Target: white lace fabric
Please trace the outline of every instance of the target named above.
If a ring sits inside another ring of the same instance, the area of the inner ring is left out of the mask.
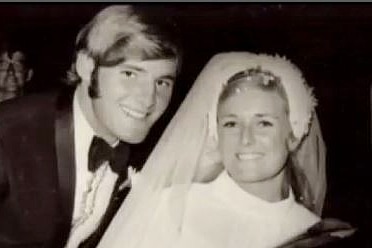
[[[81,201],[80,208],[77,215],[77,218],[73,219],[72,228],[68,241],[65,247],[68,248],[75,248],[91,234],[96,230],[108,206],[114,186],[117,178],[117,174],[111,171],[109,164],[106,161],[89,179],[87,182],[87,187],[83,194]]]

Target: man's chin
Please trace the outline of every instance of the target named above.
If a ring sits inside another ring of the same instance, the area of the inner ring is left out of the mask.
[[[146,137],[148,132],[144,132],[142,133],[127,135],[122,135],[120,136],[120,140],[131,144],[138,144],[144,141]]]
[[[21,95],[21,91],[17,90],[0,90],[0,93],[4,95],[12,95],[14,96]]]
[[[7,93],[18,93],[22,90],[18,87],[8,87],[6,90]]]

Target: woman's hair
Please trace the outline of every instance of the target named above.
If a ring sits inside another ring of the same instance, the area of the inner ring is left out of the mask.
[[[253,68],[238,72],[229,78],[220,95],[219,100],[219,104],[231,96],[241,91],[245,91],[245,87],[251,86],[255,86],[264,91],[277,92],[282,99],[285,103],[285,110],[287,114],[289,113],[288,98],[280,78],[269,71],[265,71],[259,67]]]
[[[125,61],[129,58],[139,58],[143,60],[176,58],[180,68],[182,54],[178,38],[176,25],[172,18],[168,16],[160,16],[155,10],[141,6],[116,5],[108,7],[99,12],[91,21],[82,28],[77,36],[76,42],[75,55],[79,52],[85,52],[94,60],[95,68],[92,73],[90,92],[91,97],[97,97],[97,74],[99,66],[115,66]],[[70,85],[75,85],[80,83],[81,79],[76,72],[74,63],[68,73],[68,80]]]

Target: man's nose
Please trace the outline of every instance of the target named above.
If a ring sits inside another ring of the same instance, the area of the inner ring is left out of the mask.
[[[15,70],[13,65],[11,63],[8,67],[7,72],[8,77],[10,75],[14,76],[15,74]]]
[[[138,93],[137,95],[139,99],[138,100],[143,106],[143,107],[147,109],[151,109],[155,104],[156,98],[156,84],[155,80],[149,77],[143,80],[139,83]]]
[[[248,125],[244,126],[242,131],[241,134],[241,141],[243,145],[249,145],[254,143],[255,141],[255,137],[253,127],[251,125]]]

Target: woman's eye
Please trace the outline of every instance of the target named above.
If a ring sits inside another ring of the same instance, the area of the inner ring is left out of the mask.
[[[258,125],[261,127],[272,127],[273,125],[273,123],[269,121],[263,120],[261,121],[259,121]]]
[[[223,127],[230,128],[236,127],[237,123],[234,121],[229,121],[224,123],[223,122]]]
[[[135,72],[126,70],[125,70],[120,73],[124,75],[125,75],[126,78],[132,78],[136,77],[136,76]]]

